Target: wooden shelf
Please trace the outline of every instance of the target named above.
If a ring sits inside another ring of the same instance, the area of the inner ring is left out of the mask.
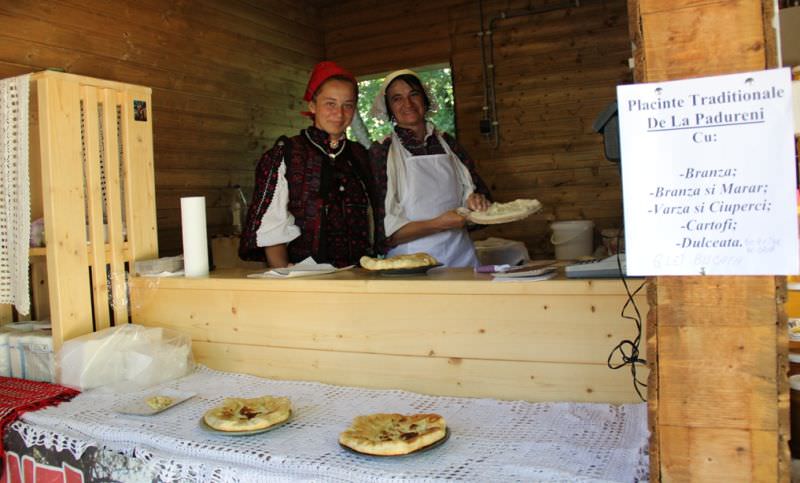
[[[47,247],[33,247],[29,249],[29,257],[47,257]],[[123,257],[126,261],[130,259],[129,254],[129,249],[128,244],[129,243],[125,242],[122,249]],[[107,260],[110,259],[111,253],[111,249],[109,244],[105,244],[105,256]],[[87,252],[90,256],[91,252],[91,244],[87,244]],[[91,263],[91,256],[88,257]]]

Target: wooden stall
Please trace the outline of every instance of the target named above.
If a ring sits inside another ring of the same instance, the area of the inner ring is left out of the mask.
[[[180,252],[178,197],[204,194],[209,200],[209,233],[224,232],[229,225],[229,190],[238,184],[250,189],[256,158],[277,136],[305,126],[300,101],[309,69],[322,58],[336,60],[359,75],[378,75],[397,68],[449,63],[453,71],[458,139],[471,152],[499,200],[536,196],[547,208],[530,222],[482,232],[525,241],[534,256],[549,254],[547,221],[590,218],[600,228],[618,226],[622,207],[617,167],[603,159],[601,137],[591,131],[592,120],[613,98],[617,84],[678,79],[776,67],[774,3],[762,0],[704,1],[613,0],[572,2],[512,0],[504,2],[445,0],[378,8],[374,0],[267,2],[206,0],[191,2],[60,0],[4,3],[0,8],[0,74],[4,77],[56,66],[71,73],[152,86],[155,186],[161,256]],[[396,387],[431,393],[515,399],[623,402],[636,400],[629,372],[606,369],[606,357],[618,340],[636,336],[633,324],[618,314],[627,296],[617,281],[555,280],[531,284],[503,284],[456,271],[415,281],[381,279],[354,271],[322,279],[272,281],[245,279],[242,270],[216,271],[207,279],[134,277],[130,282],[132,319],[138,323],[175,328],[192,334],[198,360],[213,367],[268,376],[377,387]],[[788,481],[789,475],[784,279],[772,277],[662,277],[649,280],[648,346],[652,481]],[[481,55],[494,55],[491,69],[497,101],[497,138],[479,133],[488,82]],[[57,290],[65,308],[74,301],[69,289]],[[82,220],[63,229],[84,232]],[[97,263],[103,256],[97,249],[86,256]],[[88,283],[79,296],[83,304],[89,298]],[[46,264],[61,265],[49,253]],[[70,248],[85,253],[83,243]]]

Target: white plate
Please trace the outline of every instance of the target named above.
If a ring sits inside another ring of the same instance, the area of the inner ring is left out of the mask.
[[[446,427],[446,431],[444,437],[426,446],[417,449],[409,453],[398,455],[379,455],[362,452],[349,447],[341,443],[339,443],[342,448],[352,453],[366,456],[386,458],[398,458],[410,456],[425,452],[444,444],[450,437],[451,432],[449,427]]]
[[[551,277],[555,276],[557,272],[557,268],[553,267],[537,268],[526,268],[513,269],[506,272],[502,272],[492,273],[492,277],[501,279],[520,278],[534,278]]]
[[[146,416],[155,415],[168,409],[195,396],[196,393],[179,391],[171,389],[161,389],[161,390],[149,392],[139,397],[134,401],[123,405],[114,409],[115,412],[122,414]],[[166,407],[158,409],[154,409],[147,404],[147,400],[154,396],[167,396],[173,399],[173,403]]]
[[[438,263],[437,264],[411,268],[388,269],[378,270],[374,270],[371,272],[376,272],[383,276],[400,276],[420,274],[425,274],[430,270],[434,268],[440,267],[444,264]]]

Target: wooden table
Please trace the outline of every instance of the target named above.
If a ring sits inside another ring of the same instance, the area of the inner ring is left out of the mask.
[[[196,360],[213,368],[284,379],[313,380],[334,384],[404,389],[431,394],[548,401],[638,402],[629,369],[611,370],[605,365],[610,352],[622,338],[635,338],[635,323],[619,316],[627,296],[621,280],[570,280],[562,278],[536,282],[496,282],[490,275],[473,273],[470,269],[436,269],[426,276],[386,277],[358,269],[321,276],[280,280],[247,278],[245,269],[216,270],[207,279],[134,277],[130,284],[133,321],[142,325],[168,327],[191,335]],[[635,298],[643,318],[648,310],[643,289]],[[628,280],[634,291],[644,280]],[[640,380],[646,380],[646,371],[641,368]]]

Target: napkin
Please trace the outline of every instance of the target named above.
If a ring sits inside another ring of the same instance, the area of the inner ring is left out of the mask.
[[[353,268],[353,265],[341,268],[337,268],[330,264],[326,263],[317,263],[311,256],[290,267],[282,268],[277,268],[271,269],[265,272],[256,273],[247,275],[250,278],[288,278],[326,274],[348,269]]]

